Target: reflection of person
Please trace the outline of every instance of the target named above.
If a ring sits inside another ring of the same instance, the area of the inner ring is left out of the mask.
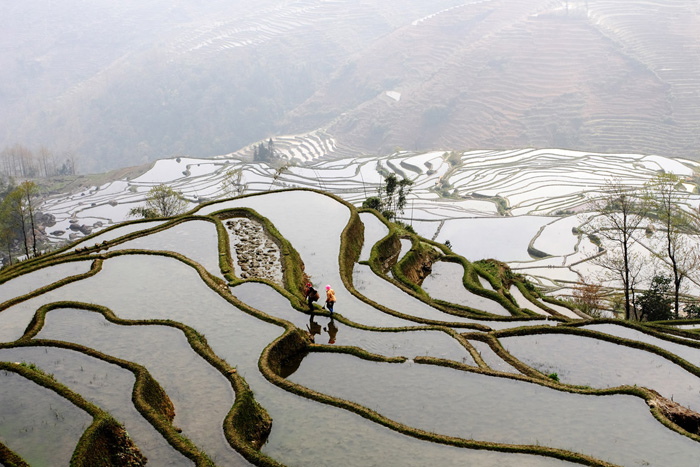
[[[328,327],[323,329],[329,334],[329,344],[334,344],[336,341],[336,335],[338,331],[338,329],[333,320],[332,317],[328,325]]]
[[[317,290],[313,288],[312,284],[309,281],[306,286],[304,293],[310,311],[313,312],[314,307],[313,306],[313,302],[319,300],[319,294]]]
[[[309,323],[307,326],[308,331],[312,341],[313,343],[315,339],[315,335],[320,335],[321,331],[321,325],[315,322],[313,314],[310,318]]]
[[[326,292],[327,296],[326,301],[326,306],[330,312],[331,319],[333,316],[333,312],[334,312],[333,308],[336,301],[335,293],[333,289],[332,289],[330,285],[326,285]]]

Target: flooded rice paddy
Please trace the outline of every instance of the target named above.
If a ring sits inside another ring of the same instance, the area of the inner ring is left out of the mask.
[[[496,315],[507,316],[511,316],[510,312],[498,303],[485,297],[476,294],[467,290],[463,284],[464,269],[461,264],[446,262],[437,262],[432,265],[432,272],[423,282],[422,287],[432,298],[442,300],[478,310],[482,310]]]
[[[68,465],[80,437],[92,422],[92,416],[51,390],[42,387],[14,372],[0,370],[0,440],[9,448],[21,456],[32,465]]]
[[[145,456],[150,459],[157,459],[164,465],[192,465],[192,462],[170,446],[162,436],[136,409],[130,399],[135,380],[133,373],[117,365],[109,363],[73,350],[51,347],[36,346],[0,349],[0,361],[31,362],[47,373],[53,375],[58,382],[65,385],[91,402],[106,410],[118,420],[124,423],[126,430]]]
[[[188,221],[176,225],[168,229],[121,243],[114,248],[114,250],[133,249],[159,251],[169,251],[178,253],[202,265],[211,273],[216,275],[220,274],[218,247],[218,237],[215,223],[204,221]]]
[[[41,288],[57,282],[69,276],[75,276],[87,273],[91,267],[92,261],[75,261],[77,262],[62,263],[25,274],[22,275],[10,281],[0,284],[0,303],[35,291]]]
[[[469,340],[470,344],[474,347],[486,364],[493,370],[502,372],[519,374],[518,370],[498,356],[487,343],[475,340]]]
[[[541,444],[590,454],[598,458],[621,465],[631,465],[639,459],[651,465],[693,465],[700,454],[700,444],[667,429],[652,416],[643,400],[628,396],[589,396],[562,392],[529,383],[426,365],[365,362],[350,356],[329,354],[310,354],[290,379],[309,388],[361,404],[391,419],[426,431],[468,439],[477,439],[516,444]],[[631,438],[620,432],[620,426],[634,426],[636,435]]]
[[[558,334],[543,334],[502,338],[501,343],[511,354],[528,365],[546,374],[557,373],[561,381],[571,384],[601,388],[635,384],[655,389],[664,396],[694,410],[700,410],[700,378],[661,356],[642,350],[582,336]]]
[[[183,434],[205,450],[214,461],[226,465],[236,465],[245,464],[240,455],[229,446],[224,436],[222,428],[224,419],[233,404],[234,394],[230,385],[222,375],[192,350],[184,334],[178,329],[162,326],[121,326],[107,321],[99,314],[83,310],[60,309],[49,312],[45,324],[37,338],[77,343],[115,357],[137,363],[147,368],[154,378],[159,382],[174,404],[176,416],[173,423],[183,429]]]
[[[152,465],[191,465],[136,409],[131,399],[136,377],[130,371],[80,351],[85,348],[144,366],[171,399],[175,410],[174,426],[218,465],[247,465],[255,460],[247,459],[226,440],[223,423],[237,396],[227,376],[197,353],[178,324],[191,328],[212,352],[237,371],[273,421],[260,449],[261,455],[285,465],[428,465],[541,466],[572,465],[578,452],[589,460],[624,465],[697,465],[700,443],[658,422],[642,397],[618,394],[602,396],[565,392],[568,384],[605,388],[625,384],[649,387],[692,409],[700,407],[700,377],[655,353],[609,343],[598,338],[551,334],[499,338],[506,351],[541,373],[558,372],[562,383],[557,390],[540,383],[547,377],[527,379],[483,342],[463,333],[558,324],[557,319],[514,317],[496,301],[468,292],[462,282],[463,266],[438,261],[423,283],[424,297],[398,285],[398,278],[376,275],[369,266],[371,247],[390,231],[371,213],[360,214],[364,227],[363,244],[350,278],[340,276],[341,236],[351,218],[353,208],[332,197],[309,191],[292,191],[245,197],[204,206],[195,213],[200,217],[233,208],[250,208],[269,220],[299,254],[306,274],[323,295],[312,315],[306,307],[298,285],[281,294],[285,281],[224,283],[219,266],[219,247],[215,220],[192,219],[118,244],[118,237],[140,229],[117,229],[96,237],[107,242],[95,273],[0,309],[0,361],[32,363],[121,422]],[[0,441],[31,464],[66,464],[92,418],[53,392],[11,372],[1,372]],[[78,253],[85,261],[60,262],[74,254],[67,249],[52,262],[0,284],[3,302],[71,276],[89,272],[95,252]],[[584,328],[661,347],[697,366],[699,349],[615,325],[593,323]],[[292,330],[305,344],[290,373],[273,377],[267,371],[266,348]],[[476,310],[480,314],[459,316],[431,305],[433,298]],[[335,288],[337,299],[334,318],[321,308],[326,283]],[[412,159],[420,173],[446,170],[433,153],[427,160]],[[218,280],[173,257],[147,254],[153,250],[174,252],[201,266]],[[119,322],[111,321],[85,304],[107,307]],[[53,304],[43,323],[34,318],[39,308]],[[411,241],[404,237],[398,256],[410,255]],[[53,346],[47,340],[77,344],[80,348],[69,349]],[[547,224],[533,221],[532,229],[556,227],[549,218]],[[536,308],[521,296],[515,296],[520,307]],[[214,166],[201,168],[201,178],[215,172]],[[404,356],[404,364],[381,361]],[[431,358],[448,366],[424,364]],[[481,286],[497,294],[483,278]],[[20,347],[22,337],[33,345]],[[420,165],[432,161],[433,170]],[[379,361],[368,361],[366,351]],[[125,248],[139,251],[123,255]]]
[[[421,330],[417,325],[415,331],[392,332],[382,332],[359,329],[334,320],[333,324],[328,316],[302,314],[293,309],[285,298],[270,287],[261,283],[246,283],[231,289],[232,294],[245,303],[272,316],[292,322],[297,328],[309,331],[315,343],[357,346],[369,352],[390,357],[401,356],[411,358],[418,356],[430,356],[474,365],[474,361],[466,349],[447,333],[441,331]]]
[[[359,259],[361,261],[365,261],[369,260],[372,247],[375,244],[389,233],[388,229],[373,213],[361,213],[360,216],[361,220],[364,225],[364,241],[361,253]]]
[[[656,337],[628,327],[613,324],[605,323],[603,324],[594,324],[582,327],[585,329],[589,329],[608,334],[649,344],[661,348],[679,356],[693,365],[700,367],[700,347],[679,344],[674,342]]]

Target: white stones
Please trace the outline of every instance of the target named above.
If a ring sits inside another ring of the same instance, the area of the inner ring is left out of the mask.
[[[236,254],[234,263],[237,276],[243,279],[254,278],[266,279],[282,285],[283,277],[283,272],[281,260],[281,252],[278,246],[273,242],[265,231],[261,224],[250,219],[241,217],[227,220],[225,224],[230,234],[232,255]]]

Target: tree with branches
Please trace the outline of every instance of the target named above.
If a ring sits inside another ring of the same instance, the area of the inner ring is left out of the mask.
[[[683,201],[688,198],[688,192],[679,190],[681,183],[679,178],[673,174],[664,173],[649,181],[645,186],[645,197],[648,207],[647,212],[650,219],[658,223],[662,239],[658,244],[652,246],[654,255],[670,268],[673,291],[673,310],[675,319],[679,317],[680,299],[683,281],[700,268],[700,258],[696,251],[695,246],[688,236],[691,232],[693,219],[688,212],[682,208]]]
[[[243,181],[243,173],[242,169],[232,169],[227,171],[223,178],[221,187],[226,196],[230,197],[242,195],[248,187]]]
[[[671,287],[672,278],[664,275],[654,275],[649,289],[642,294],[639,300],[640,315],[639,319],[648,321],[667,320],[672,318],[672,298],[668,297],[672,294]]]
[[[408,196],[412,190],[413,181],[405,178],[398,180],[396,174],[392,173],[384,177],[384,184],[379,186],[377,196],[367,198],[363,203],[363,207],[377,210],[388,220],[394,220],[398,213],[403,214],[407,202]]]
[[[30,258],[30,252],[29,245],[30,241],[29,222],[29,216],[24,194],[20,187],[16,187],[4,198],[0,212],[2,216],[2,223],[6,232],[5,238],[12,241],[16,238],[20,239],[23,244],[26,257]]]
[[[624,186],[619,180],[611,180],[606,183],[605,189],[601,197],[593,201],[594,208],[598,215],[592,224],[597,234],[617,249],[616,253],[609,252],[596,258],[596,263],[608,270],[616,273],[621,281],[624,291],[624,311],[625,319],[630,320],[634,312],[634,287],[642,270],[640,266],[641,258],[633,250],[643,222],[646,218],[646,205],[638,188]]]
[[[587,315],[593,317],[601,317],[604,306],[604,294],[603,287],[599,284],[590,282],[580,281],[573,287],[573,301],[580,310]]]
[[[10,203],[5,196],[0,204],[0,244],[7,255],[8,263],[10,266],[13,262],[13,249],[16,242],[19,238],[17,234],[18,233],[12,221],[12,217],[10,213]]]
[[[146,199],[146,205],[134,208],[129,211],[129,216],[148,218],[169,217],[178,215],[184,212],[188,204],[187,200],[183,197],[181,193],[176,191],[171,187],[165,184],[160,184],[150,189]]]
[[[25,206],[27,215],[29,222],[29,226],[31,234],[33,255],[37,257],[37,241],[36,236],[35,213],[33,201],[35,197],[39,194],[39,187],[32,181],[23,181],[18,187],[22,196],[22,202]]]

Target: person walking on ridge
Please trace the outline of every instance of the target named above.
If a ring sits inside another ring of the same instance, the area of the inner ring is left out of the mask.
[[[314,288],[310,282],[305,285],[306,287],[304,293],[310,312],[313,313],[314,307],[313,302],[317,301],[320,297],[318,291]]]
[[[326,292],[327,296],[326,301],[326,306],[330,312],[331,317],[332,319],[333,315],[334,309],[333,308],[336,301],[335,293],[333,289],[332,289],[330,285],[326,285]]]

